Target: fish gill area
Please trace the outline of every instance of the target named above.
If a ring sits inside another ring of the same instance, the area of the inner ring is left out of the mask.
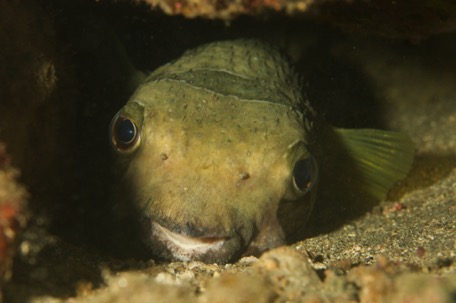
[[[79,0],[18,1],[0,0],[0,257],[1,301],[6,302],[302,302],[456,302],[456,7],[451,1],[389,2],[309,0],[235,1],[205,1],[153,0],[149,1]],[[130,63],[146,73],[178,57],[186,50],[207,42],[236,38],[255,38],[275,45],[287,55],[302,79],[305,96],[321,117],[337,127],[389,129],[406,133],[416,145],[415,159],[408,176],[394,186],[386,199],[368,208],[355,209],[343,204],[336,208],[317,202],[302,240],[269,251],[258,257],[245,257],[236,262],[222,265],[199,262],[162,262],[146,258],[134,247],[127,247],[128,254],[110,250],[110,245],[125,228],[112,221],[110,197],[115,179],[115,160],[108,138],[108,126],[113,116],[126,103],[134,88],[128,76]]]

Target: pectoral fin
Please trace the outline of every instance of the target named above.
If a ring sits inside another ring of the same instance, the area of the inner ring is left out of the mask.
[[[360,178],[359,182],[363,189],[370,194],[379,199],[384,199],[388,191],[395,182],[404,178],[410,169],[413,161],[414,150],[414,146],[412,142],[406,135],[395,132],[371,129],[335,129],[347,153],[351,158]]]

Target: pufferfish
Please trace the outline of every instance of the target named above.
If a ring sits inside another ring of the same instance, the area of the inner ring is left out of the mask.
[[[298,76],[280,52],[267,44],[254,40],[236,40],[211,43],[186,52],[178,59],[162,66],[151,73],[112,120],[110,128],[111,143],[124,165],[120,186],[116,195],[121,202],[131,204],[141,227],[142,238],[152,255],[158,259],[183,261],[198,260],[210,263],[232,262],[243,256],[260,253],[286,243],[287,235],[304,226],[318,197],[317,189],[322,182],[323,172],[338,173],[330,164],[335,159],[346,164],[335,169],[352,171],[352,178],[346,171],[342,174],[349,184],[362,188],[365,193],[380,199],[384,198],[391,185],[405,176],[410,168],[413,156],[413,144],[404,134],[372,129],[336,129],[320,120],[304,96]],[[330,184],[320,190],[330,190]]]

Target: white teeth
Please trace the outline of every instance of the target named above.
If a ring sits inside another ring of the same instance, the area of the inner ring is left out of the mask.
[[[152,222],[153,226],[153,232],[155,236],[167,245],[167,246],[172,253],[174,257],[182,261],[189,261],[194,257],[203,254],[210,250],[216,250],[220,249],[227,239],[222,237],[218,238],[202,238],[190,237],[179,233],[175,233],[155,222]]]

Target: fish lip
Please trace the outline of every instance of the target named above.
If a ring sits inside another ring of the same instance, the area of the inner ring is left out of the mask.
[[[172,253],[173,257],[182,261],[189,261],[195,259],[195,257],[201,256],[211,252],[211,251],[215,252],[220,251],[223,247],[232,238],[229,236],[210,236],[192,237],[185,233],[175,232],[167,228],[155,221],[151,221],[152,235],[168,247],[168,248]]]

